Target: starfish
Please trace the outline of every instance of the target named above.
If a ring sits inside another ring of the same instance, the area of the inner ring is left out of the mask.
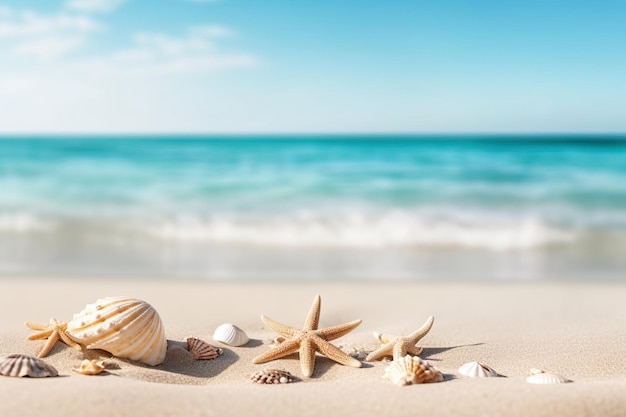
[[[303,329],[299,329],[276,322],[266,316],[260,316],[264,323],[286,339],[269,350],[253,359],[253,363],[258,364],[278,359],[299,351],[301,368],[305,377],[310,377],[313,373],[317,351],[331,359],[343,365],[351,366],[356,368],[361,367],[361,362],[345,353],[329,342],[345,335],[361,324],[360,320],[318,330],[321,299],[319,295],[315,299],[308,314]]]
[[[29,337],[28,340],[34,340],[47,339],[47,341],[37,356],[40,358],[45,357],[53,347],[59,339],[68,345],[78,350],[81,350],[81,346],[70,338],[66,331],[67,329],[67,323],[63,322],[58,322],[55,318],[51,318],[49,324],[42,324],[27,322],[24,324],[31,329],[39,331],[40,332]]]
[[[379,348],[368,355],[365,360],[369,362],[370,361],[378,360],[386,356],[393,356],[394,359],[405,356],[408,354],[415,356],[419,355],[423,349],[416,346],[417,342],[425,336],[430,330],[434,322],[434,317],[430,316],[423,326],[408,336],[404,337],[397,337],[390,339],[385,338],[381,335],[376,333],[374,335],[383,345]]]

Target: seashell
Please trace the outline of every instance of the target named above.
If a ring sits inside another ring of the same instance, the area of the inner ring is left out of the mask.
[[[213,359],[217,357],[223,353],[222,349],[215,347],[204,341],[195,337],[191,337],[187,339],[187,343],[188,349],[192,356],[196,360],[206,360]]]
[[[478,362],[470,362],[461,366],[457,371],[462,375],[470,377],[498,377],[500,376],[495,370],[488,366],[482,363]]]
[[[236,347],[244,345],[249,342],[249,338],[243,330],[233,324],[229,323],[225,323],[217,327],[213,335],[213,339],[228,345]]]
[[[278,369],[266,369],[253,373],[248,377],[254,382],[260,384],[281,384],[290,383],[296,381],[293,375],[286,371]]]
[[[101,373],[105,369],[105,365],[104,361],[92,360],[85,359],[78,368],[72,368],[73,371],[84,375],[96,375]]]
[[[530,376],[525,380],[529,383],[536,384],[552,384],[567,383],[571,381],[564,377],[555,373],[548,372],[534,368],[530,370]]]
[[[55,368],[38,358],[21,354],[0,355],[0,375],[15,377],[32,377],[36,378],[47,377],[54,377],[58,376],[58,372]]]
[[[66,332],[71,339],[83,345],[88,349],[102,349],[120,358],[125,358],[142,362],[153,366],[162,363],[165,357],[167,347],[167,343],[162,322],[156,310],[149,304],[143,301],[124,297],[107,297],[87,306],[68,323]]]
[[[406,355],[393,360],[389,366],[385,370],[383,378],[392,382],[400,386],[415,384],[438,382],[443,381],[443,374],[436,368],[426,361],[417,356]]]

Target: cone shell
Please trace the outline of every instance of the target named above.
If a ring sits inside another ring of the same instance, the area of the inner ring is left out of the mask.
[[[243,330],[233,324],[229,323],[225,323],[217,327],[213,335],[213,339],[228,345],[236,347],[244,345],[249,342],[249,338]]]
[[[499,375],[495,370],[488,366],[479,362],[470,362],[461,366],[457,371],[462,375],[470,377],[498,377]]]
[[[105,365],[104,361],[92,360],[85,359],[78,368],[72,368],[73,371],[84,375],[97,375],[101,373],[105,369]]]
[[[537,384],[554,384],[567,383],[571,381],[566,378],[557,374],[536,369],[531,369],[530,373],[531,375],[526,379],[528,383]]]
[[[392,382],[400,386],[425,383],[438,382],[443,381],[443,374],[436,368],[420,358],[407,355],[393,360],[389,366],[385,370],[383,378]]]
[[[187,339],[187,343],[188,349],[192,356],[196,360],[207,360],[214,359],[223,353],[223,350],[213,346],[206,342],[197,338],[191,337]]]
[[[15,377],[32,377],[36,378],[47,377],[54,377],[58,376],[58,372],[55,368],[38,358],[26,355],[18,354],[12,354],[10,355],[4,355],[0,356],[0,375]]]
[[[149,304],[143,301],[124,297],[106,297],[86,306],[84,310],[74,316],[73,320],[68,323],[67,333],[71,339],[83,345],[88,349],[101,349],[109,352],[117,357],[139,361],[154,366],[163,362],[166,353],[167,343],[162,322],[156,310]]]

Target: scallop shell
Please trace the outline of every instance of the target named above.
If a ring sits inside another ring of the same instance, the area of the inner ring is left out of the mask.
[[[383,378],[392,382],[400,386],[415,384],[438,382],[443,381],[443,374],[436,368],[419,357],[407,355],[393,360],[389,366],[385,370]]]
[[[225,323],[217,327],[213,335],[213,339],[228,345],[236,347],[244,345],[249,342],[249,338],[243,330],[233,324],[229,323]]]
[[[215,347],[204,341],[195,337],[191,337],[187,339],[187,343],[188,349],[192,356],[196,360],[206,360],[213,359],[217,357],[223,353],[222,349]]]
[[[495,370],[488,366],[482,363],[478,362],[470,362],[461,366],[457,371],[462,375],[470,377],[498,377],[499,375]]]
[[[530,376],[525,380],[529,383],[536,384],[554,384],[567,383],[571,381],[564,377],[555,373],[548,372],[541,370],[532,368],[530,372]]]
[[[0,355],[0,375],[15,377],[32,377],[36,378],[47,377],[54,377],[58,376],[58,372],[55,368],[38,358],[21,354]]]
[[[89,349],[101,349],[109,352],[117,357],[140,361],[153,366],[162,363],[165,357],[167,347],[167,343],[162,322],[156,310],[149,304],[143,301],[124,297],[107,297],[88,305],[69,322],[67,328],[67,333],[71,339],[83,345]]]
[[[296,380],[293,375],[286,371],[278,369],[266,369],[253,373],[248,377],[254,382],[260,384],[282,384],[294,382]]]
[[[92,360],[85,359],[78,368],[72,368],[73,371],[84,375],[96,375],[101,373],[105,369],[105,365],[104,361]]]

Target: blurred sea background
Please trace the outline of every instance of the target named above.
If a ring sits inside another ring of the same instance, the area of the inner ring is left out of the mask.
[[[626,280],[626,136],[589,135],[485,135],[249,136],[162,136],[8,137],[0,138],[0,276],[40,276],[181,278],[229,280],[281,279],[300,280]]]

